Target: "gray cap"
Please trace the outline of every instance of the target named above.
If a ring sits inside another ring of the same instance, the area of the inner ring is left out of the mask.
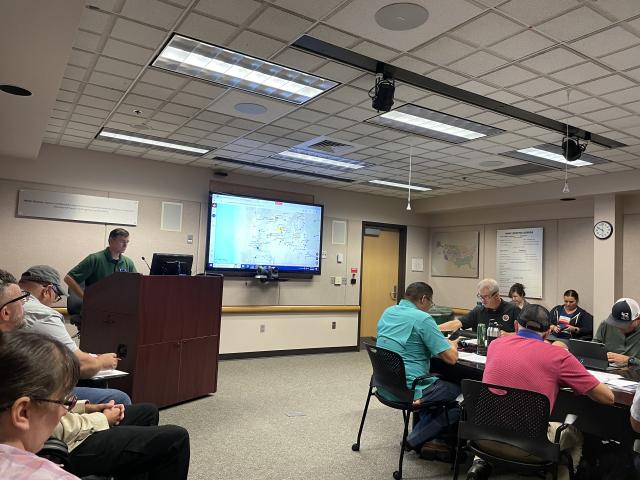
[[[518,318],[518,322],[522,327],[539,332],[545,332],[550,328],[549,311],[541,305],[533,304],[525,304],[525,305],[520,312]]]
[[[61,284],[59,273],[53,268],[47,265],[34,265],[22,274],[20,281],[30,281],[45,284],[52,284],[58,295],[67,295]]]

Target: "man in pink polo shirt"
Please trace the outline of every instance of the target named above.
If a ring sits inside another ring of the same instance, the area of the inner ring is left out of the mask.
[[[552,411],[560,388],[570,387],[576,395],[587,395],[594,401],[605,404],[614,404],[614,395],[610,388],[597,380],[568,350],[548,343],[544,341],[550,332],[550,324],[548,318],[548,310],[540,305],[528,304],[521,310],[518,320],[520,328],[517,334],[498,338],[491,343],[488,351],[486,365],[483,376],[483,382],[538,392],[548,397]],[[561,445],[563,449],[570,449],[576,467],[581,457],[582,438],[577,429],[570,427],[561,434]],[[488,477],[489,466],[477,460],[469,471],[469,478],[479,479]],[[551,422],[549,430],[549,438],[553,440],[558,424]],[[562,469],[561,477],[568,473],[566,469]],[[523,452],[519,452],[518,457],[523,458]],[[499,449],[500,454],[504,454],[504,449]]]

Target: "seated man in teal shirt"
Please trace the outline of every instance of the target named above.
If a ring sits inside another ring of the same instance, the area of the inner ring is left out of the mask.
[[[414,379],[422,375],[428,377],[417,386],[414,404],[430,401],[448,401],[456,399],[461,392],[458,385],[429,376],[431,357],[436,356],[450,364],[455,364],[458,358],[457,341],[450,341],[445,338],[434,320],[427,312],[433,305],[433,289],[425,282],[415,282],[407,287],[403,300],[397,305],[391,306],[384,311],[377,324],[377,346],[396,352],[404,359],[407,387],[411,388]],[[418,421],[407,438],[410,447],[416,451],[443,452],[448,450],[446,446],[437,442],[432,442],[447,426],[446,416],[443,412],[434,418],[429,414],[418,414]],[[449,423],[456,423],[459,417],[459,408],[453,408],[448,411]]]

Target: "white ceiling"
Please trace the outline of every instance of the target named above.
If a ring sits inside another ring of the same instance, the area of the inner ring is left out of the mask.
[[[393,0],[87,0],[62,81],[43,72],[42,79],[59,89],[43,138],[27,141],[23,148],[32,150],[43,142],[114,153],[382,195],[405,196],[406,192],[371,185],[369,179],[407,181],[410,146],[413,152],[413,182],[438,187],[433,192],[415,193],[416,198],[562,179],[564,172],[552,171],[517,177],[495,173],[493,169],[522,164],[519,160],[503,157],[498,153],[545,143],[561,143],[561,134],[405,85],[397,85],[395,108],[409,102],[506,130],[504,134],[455,145],[362,122],[374,115],[367,93],[375,81],[371,74],[293,49],[288,45],[305,34],[549,118],[555,119],[624,143],[627,147],[610,150],[592,143],[586,151],[611,162],[570,170],[570,177],[597,175],[640,168],[640,0],[412,0],[431,12],[427,24],[407,32],[391,32],[374,23],[375,11]],[[340,82],[340,86],[303,107],[215,85],[148,67],[157,52],[174,31]],[[372,163],[371,167],[348,173],[269,159],[272,154],[322,135],[367,146],[347,157]],[[209,146],[213,151],[200,158],[93,139],[102,126]],[[264,104],[268,111],[253,116],[235,111],[236,103]],[[356,180],[351,184],[304,175],[305,171]],[[18,48],[57,51],[60,45],[46,46],[36,40]],[[29,68],[16,69],[12,84],[29,78]],[[294,169],[291,173],[260,168],[260,164]],[[18,2],[26,15],[32,13],[33,1]],[[56,17],[50,17],[58,30],[68,28]],[[1,115],[19,110],[16,100]],[[242,163],[213,160],[215,156],[236,160]],[[41,120],[42,112],[32,112],[34,122]]]

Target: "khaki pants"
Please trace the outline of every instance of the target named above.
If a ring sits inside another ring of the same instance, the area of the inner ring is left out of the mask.
[[[493,441],[479,441],[477,443],[480,448],[490,454],[500,457],[534,463],[541,460],[530,453],[516,447]],[[561,450],[568,451],[572,458],[574,470],[575,471],[581,457],[583,442],[583,437],[579,430],[571,425],[563,431],[560,437],[560,446]],[[548,437],[550,441],[554,442],[556,431],[562,425],[559,422],[549,422]],[[558,470],[558,480],[564,480],[569,479],[568,467],[561,465]]]

